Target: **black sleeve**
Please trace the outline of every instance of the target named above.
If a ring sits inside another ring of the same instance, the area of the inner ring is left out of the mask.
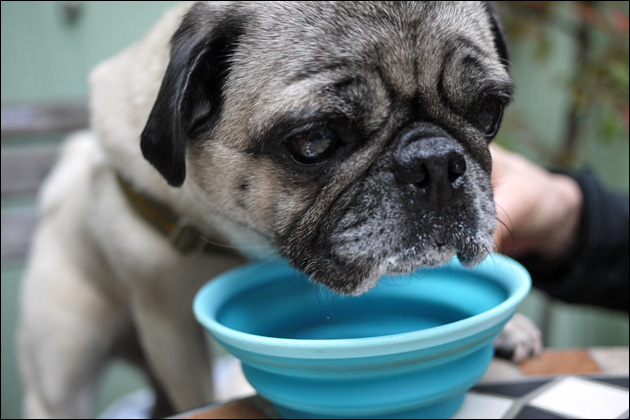
[[[521,263],[531,272],[533,285],[554,297],[568,302],[594,305],[629,312],[629,200],[628,195],[616,194],[606,191],[588,170],[578,174],[566,174],[576,180],[583,194],[583,210],[577,246],[560,261],[552,263],[531,255],[520,258]]]

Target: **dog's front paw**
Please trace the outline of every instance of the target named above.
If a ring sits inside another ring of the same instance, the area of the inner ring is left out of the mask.
[[[521,314],[516,313],[510,321],[506,325],[501,333],[497,336],[493,342],[496,356],[510,360],[519,363],[531,357],[536,357],[542,353],[543,344],[541,331],[538,328],[530,319]]]

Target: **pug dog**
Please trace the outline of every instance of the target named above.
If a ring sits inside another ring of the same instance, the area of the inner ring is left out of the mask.
[[[121,356],[143,367],[157,394],[156,416],[205,404],[212,396],[210,364],[202,330],[193,317],[190,304],[198,288],[210,278],[249,259],[281,258],[336,293],[359,295],[374,286],[380,277],[443,264],[456,255],[467,267],[479,263],[492,251],[496,220],[490,176],[491,158],[488,147],[496,134],[513,91],[506,45],[494,6],[485,2],[187,2],[170,11],[143,40],[97,67],[91,75],[91,128],[69,140],[41,195],[41,216],[23,289],[19,346],[25,389],[24,415],[32,417],[88,418],[99,375],[112,357]]]

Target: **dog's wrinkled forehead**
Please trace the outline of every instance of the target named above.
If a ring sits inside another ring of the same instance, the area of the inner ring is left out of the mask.
[[[276,4],[265,3],[263,12],[250,15],[252,20],[233,60],[232,72],[226,87],[226,106],[238,106],[240,115],[256,112],[258,117],[249,119],[249,138],[268,128],[254,124],[273,124],[280,116],[293,112],[326,112],[327,108],[341,113],[349,105],[337,103],[332,93],[342,87],[347,87],[354,81],[380,81],[368,93],[376,97],[371,104],[387,107],[389,101],[401,101],[436,97],[438,89],[448,90],[454,104],[476,95],[471,90],[480,89],[479,76],[496,78],[507,82],[509,78],[492,33],[491,17],[484,5],[478,2],[398,2],[383,4],[372,2],[347,2],[331,3],[291,2]],[[454,61],[466,59],[469,72],[461,72],[461,64]],[[238,98],[240,104],[230,104],[230,98]],[[354,95],[358,97],[368,92],[357,91]],[[381,114],[378,109],[373,112],[375,119]]]
[[[181,186],[186,178],[186,150],[189,139],[221,139],[223,144],[245,151],[258,139],[263,139],[284,120],[297,116],[303,121],[316,117],[321,121],[332,115],[340,116],[369,132],[392,118],[392,113],[407,109],[422,113],[406,119],[443,121],[454,113],[462,118],[471,104],[466,102],[494,94],[490,90],[510,91],[506,50],[493,7],[484,2],[205,2],[193,6],[172,38],[170,60],[156,100],[142,135],[141,147],[144,155],[173,187]]]

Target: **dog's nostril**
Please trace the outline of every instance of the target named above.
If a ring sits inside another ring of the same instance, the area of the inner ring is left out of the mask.
[[[434,174],[432,174],[431,169],[426,161],[420,160],[422,161],[412,161],[400,166],[396,167],[395,174],[396,178],[402,183],[415,185],[421,188],[424,188],[428,186],[433,178]]]
[[[422,188],[424,188],[429,184],[430,180],[430,175],[428,167],[425,163],[421,163],[416,173],[412,183],[417,185]]]
[[[465,174],[466,170],[466,163],[465,159],[461,154],[457,153],[453,153],[449,156],[448,169],[448,174],[447,174],[449,182],[452,184]]]

